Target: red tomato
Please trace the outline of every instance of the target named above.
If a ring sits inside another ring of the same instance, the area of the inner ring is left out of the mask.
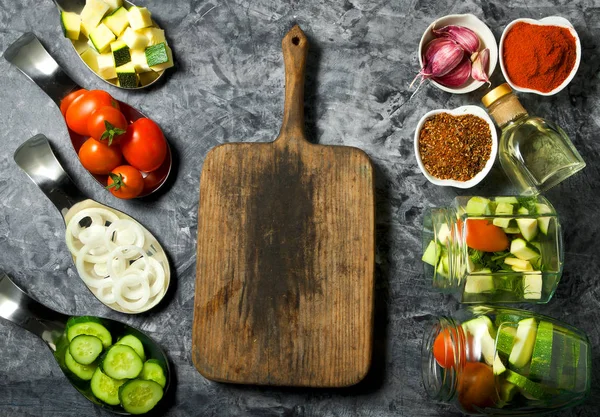
[[[438,334],[433,345],[433,354],[438,364],[444,368],[453,368],[459,359],[462,364],[465,360],[466,356],[464,332],[460,326],[456,329],[445,329]],[[457,348],[460,352],[460,357],[455,355],[455,351]]]
[[[66,119],[68,127],[75,132],[84,136],[89,136],[88,126],[87,124],[89,118],[94,111],[104,106],[112,106],[119,110],[119,106],[109,93],[99,90],[90,90],[73,101],[66,112]]]
[[[122,156],[119,146],[109,146],[105,143],[92,138],[90,138],[84,142],[79,151],[79,157],[82,164],[87,170],[94,174],[108,174],[115,168],[121,164]]]
[[[69,94],[61,100],[60,106],[60,110],[63,116],[67,116],[66,115],[68,108],[74,100],[83,94],[87,92],[88,91],[84,89],[80,89]]]
[[[134,167],[127,165],[122,165],[112,170],[112,171],[109,175],[107,189],[109,189],[112,194],[121,199],[130,199],[139,196],[144,187],[144,181],[140,172]]]
[[[500,227],[493,225],[491,220],[487,219],[467,219],[466,224],[466,242],[468,247],[485,252],[496,252],[506,250],[509,246],[509,240],[505,232]]]
[[[121,145],[123,154],[126,160],[133,166],[143,172],[150,172],[159,168],[165,159],[167,152],[167,145],[166,140],[159,126],[154,122],[147,118],[143,118],[137,120],[128,126],[127,132],[121,139]]]
[[[484,363],[478,362],[467,362],[463,368],[459,371],[458,392],[458,399],[462,407],[469,412],[476,412],[475,407],[481,408],[493,406],[497,399],[497,393],[495,385],[495,381],[492,368]]]
[[[88,119],[87,125],[90,136],[97,140],[105,141],[110,146],[120,139],[120,135],[122,135],[126,132],[127,126],[127,121],[121,111],[111,106],[104,106],[94,111]]]

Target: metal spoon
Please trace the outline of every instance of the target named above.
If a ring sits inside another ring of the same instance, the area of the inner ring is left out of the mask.
[[[12,322],[38,336],[45,342],[52,352],[61,369],[69,381],[82,395],[95,404],[117,414],[130,415],[120,407],[108,405],[98,400],[92,393],[89,387],[89,382],[83,382],[73,377],[64,362],[64,356],[68,343],[65,332],[67,320],[70,316],[60,313],[45,306],[32,298],[17,286],[4,272],[0,271],[0,317]],[[114,335],[132,334],[141,341],[148,358],[158,359],[166,371],[166,383],[164,390],[165,394],[169,387],[171,379],[170,369],[167,357],[158,344],[146,334],[135,328],[115,320],[104,318],[100,318],[104,326]]]
[[[5,59],[15,66],[37,85],[60,107],[60,101],[70,93],[82,88],[71,79],[48,53],[35,35],[30,32],[23,35],[6,49],[3,55]],[[146,186],[139,197],[144,197],[158,190],[166,181],[172,166],[172,157],[170,148],[167,141],[167,156],[161,167],[150,173],[142,173]],[[119,101],[120,108],[129,123],[146,116],[134,108],[125,103]],[[68,129],[72,145],[77,154],[81,146],[88,138]],[[107,186],[107,176],[91,174],[100,185]]]
[[[53,0],[59,11],[76,12],[74,13],[80,14],[85,5],[85,0]],[[77,55],[91,72],[103,81],[118,88],[130,90],[135,90],[142,89],[154,84],[156,82],[164,75],[165,70],[161,71],[157,77],[149,83],[139,87],[127,88],[129,87],[122,87],[107,80],[98,75],[81,57],[77,51],[73,42],[74,41],[68,40]],[[123,0],[123,7],[128,9],[136,5],[128,1]],[[153,20],[154,27],[158,27],[158,26]]]
[[[111,309],[124,313],[135,314],[148,310],[158,304],[165,294],[170,283],[170,267],[163,248],[154,236],[143,226],[126,214],[88,198],[83,195],[64,170],[56,158],[50,146],[48,139],[43,135],[39,134],[26,141],[15,151],[14,160],[19,166],[53,203],[61,214],[66,225],[76,213],[83,209],[94,207],[107,209],[117,214],[120,218],[124,218],[134,221],[143,229],[146,243],[148,257],[152,257],[161,264],[165,272],[165,282],[164,289],[142,310],[131,311],[123,308],[117,303],[107,304],[98,298],[94,288],[87,287],[92,294]]]

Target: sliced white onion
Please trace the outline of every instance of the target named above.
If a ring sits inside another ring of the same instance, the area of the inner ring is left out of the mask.
[[[106,226],[93,224],[92,225],[82,230],[77,238],[84,244],[94,244],[98,242],[102,242],[106,231]]]
[[[148,281],[146,278],[139,275],[127,275],[116,281],[113,288],[113,292],[115,296],[117,304],[126,309],[132,311],[137,311],[143,309],[149,301],[150,295],[150,291]],[[134,286],[141,283],[143,294],[137,301],[131,301],[125,298],[122,293],[124,285],[130,286]]]
[[[123,274],[126,270],[125,265],[127,260],[132,258],[138,255],[143,259],[147,258],[145,251],[141,248],[136,246],[130,245],[126,245],[122,246],[119,246],[114,249],[108,254],[107,269],[108,274],[113,278],[117,278]],[[116,270],[113,266],[115,261],[119,262],[120,269]],[[147,274],[151,268],[147,267],[143,269]]]
[[[110,279],[111,278],[106,278],[95,273],[92,266],[88,272],[88,270],[85,263],[83,254],[82,253],[89,250],[89,246],[84,246],[81,250],[80,254],[75,257],[76,261],[76,268],[80,276],[84,282],[88,287],[95,288],[100,288],[108,283],[104,280]]]
[[[137,246],[143,249],[145,240],[144,236],[144,232],[140,226],[134,221],[126,219],[119,219],[111,224],[106,230],[105,237],[106,246],[109,247],[112,245],[127,246]]]
[[[97,288],[97,292],[95,294],[97,298],[101,301],[106,304],[113,304],[117,301],[114,292],[114,282],[111,278],[107,278],[102,281],[102,285]]]
[[[118,216],[107,209],[96,207],[92,207],[80,211],[73,216],[67,225],[66,230],[66,242],[69,249],[73,255],[79,250],[80,250],[82,246],[76,247],[73,238],[77,238],[83,230],[87,229],[86,227],[82,228],[79,224],[82,219],[89,217],[92,225],[105,226],[106,221],[114,222],[114,221],[118,220]]]
[[[165,277],[165,272],[163,267],[160,262],[159,262],[152,257],[148,257],[149,263],[152,268],[152,271],[150,277],[150,296],[153,297],[160,293],[164,289]],[[140,269],[145,269],[146,264],[145,259],[147,258],[140,258],[133,263],[129,268]]]

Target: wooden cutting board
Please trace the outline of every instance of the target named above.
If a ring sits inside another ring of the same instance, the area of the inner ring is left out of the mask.
[[[193,362],[203,376],[214,381],[250,384],[327,387],[347,386],[359,382],[369,370],[372,350],[375,236],[375,208],[373,170],[368,155],[353,147],[316,145],[308,142],[304,134],[303,90],[308,43],[305,34],[295,25],[282,41],[286,79],[283,124],[278,138],[272,143],[228,143],[215,147],[206,157],[201,175],[197,255],[197,268],[192,347]]]

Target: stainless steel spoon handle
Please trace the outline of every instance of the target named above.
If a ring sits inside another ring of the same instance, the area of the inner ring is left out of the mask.
[[[0,271],[0,317],[10,321],[40,337],[54,352],[56,349],[56,344],[65,329],[68,316],[57,312],[43,305],[32,298],[23,291],[4,273]]]
[[[64,218],[69,209],[77,203],[87,199],[76,186],[57,160],[50,146],[48,139],[43,134],[39,134],[25,141],[14,153],[14,159],[17,164],[45,194],[56,207]]]
[[[50,56],[36,36],[31,31],[23,35],[7,48],[3,55],[5,59],[15,66],[42,89],[59,107],[60,102],[69,92],[82,88],[72,80],[62,69],[54,59]]]

